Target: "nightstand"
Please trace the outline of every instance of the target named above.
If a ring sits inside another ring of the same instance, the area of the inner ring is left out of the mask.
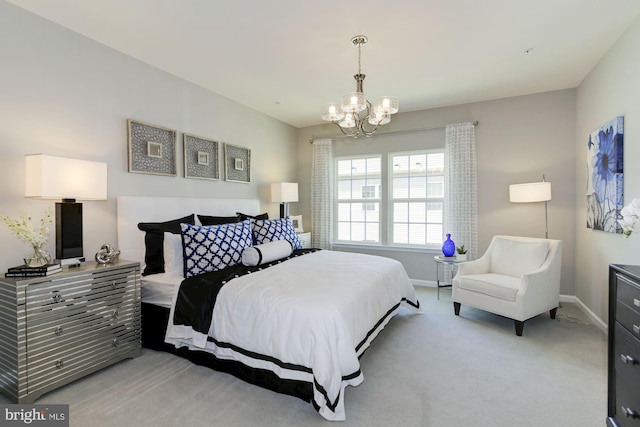
[[[32,403],[43,394],[124,359],[141,355],[140,263],[120,260],[112,264],[104,265],[92,262],[44,277],[12,278],[0,278],[0,333],[3,343],[0,353],[0,364],[2,371],[0,378],[0,391],[16,403]]]
[[[310,248],[311,246],[311,232],[304,232],[300,233],[296,233],[302,245],[302,248]]]

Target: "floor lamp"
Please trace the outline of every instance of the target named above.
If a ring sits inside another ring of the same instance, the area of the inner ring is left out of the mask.
[[[551,186],[550,182],[546,182],[543,174],[543,180],[540,182],[517,184],[510,185],[509,187],[510,203],[524,203],[545,202],[545,238],[548,238],[548,221],[547,202],[552,199],[551,194]]]

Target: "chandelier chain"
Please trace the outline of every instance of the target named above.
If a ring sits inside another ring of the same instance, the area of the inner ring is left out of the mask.
[[[358,74],[361,74],[361,51],[362,43],[358,43]]]

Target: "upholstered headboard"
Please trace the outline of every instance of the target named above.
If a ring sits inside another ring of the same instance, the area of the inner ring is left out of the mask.
[[[137,228],[138,222],[160,222],[183,217],[192,214],[197,214],[213,216],[234,216],[238,211],[252,216],[261,213],[259,199],[213,199],[122,196],[117,198],[117,225],[118,245],[121,259],[144,262],[144,233]]]

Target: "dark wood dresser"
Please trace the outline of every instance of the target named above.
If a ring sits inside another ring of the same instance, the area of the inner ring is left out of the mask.
[[[640,426],[640,266],[616,265],[611,264],[609,272],[609,312],[608,335],[608,410],[607,425],[613,427]]]

